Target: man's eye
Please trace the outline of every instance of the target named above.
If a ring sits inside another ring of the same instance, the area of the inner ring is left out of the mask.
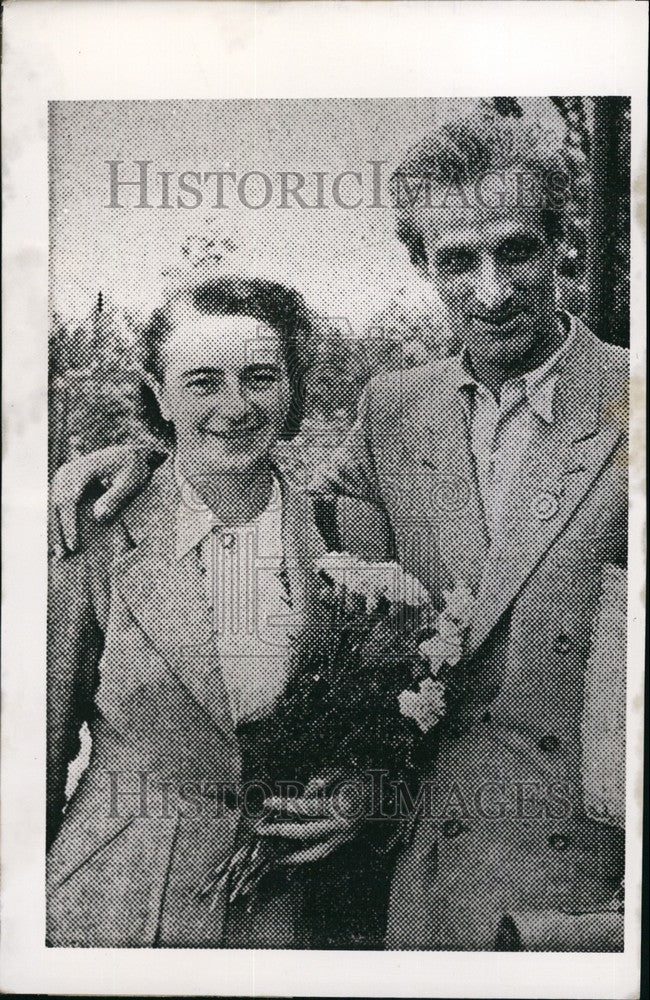
[[[513,264],[524,263],[533,258],[541,250],[542,244],[537,238],[518,238],[507,240],[500,244],[495,255],[498,260],[504,263]]]
[[[439,252],[436,256],[436,266],[439,272],[444,275],[453,275],[463,273],[472,269],[476,264],[476,255],[470,251],[464,250],[450,250]]]

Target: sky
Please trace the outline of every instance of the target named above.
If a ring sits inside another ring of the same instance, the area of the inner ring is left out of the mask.
[[[195,256],[206,238],[228,248],[220,269],[267,277],[292,285],[304,293],[310,305],[329,314],[347,318],[355,330],[396,297],[434,297],[429,287],[412,269],[405,250],[394,236],[392,215],[383,192],[390,173],[407,147],[423,136],[440,115],[440,100],[334,100],[330,101],[235,101],[57,102],[50,106],[51,270],[52,305],[62,316],[81,318],[91,310],[99,291],[117,305],[146,312],[169,283],[169,271],[189,264],[181,249],[185,244]],[[119,179],[139,179],[141,160],[147,160],[147,200],[152,208],[138,208],[140,188],[119,186],[113,200],[123,207],[111,207],[111,169]],[[301,196],[304,204],[325,204],[324,208],[303,208],[287,193],[283,209],[280,172],[297,171],[306,177]],[[195,205],[199,197],[179,190],[178,178],[183,172],[202,173],[202,184],[187,176],[184,181],[198,189],[202,203],[193,208],[176,208],[179,195],[187,205]],[[362,198],[364,205],[348,209],[335,203],[332,179],[346,171],[361,172],[363,178],[342,177],[337,199],[350,205]],[[218,201],[217,182],[205,172],[235,172],[235,180],[224,178],[223,208],[213,207]],[[168,172],[168,208],[164,208],[161,172]],[[255,170],[267,175],[272,189],[258,175],[241,182],[242,176]],[[380,178],[383,194],[375,198],[372,178]],[[112,169],[107,161],[122,161]],[[373,201],[386,207],[369,207]]]
[[[405,249],[395,236],[386,181],[408,148],[426,135],[438,121],[469,102],[437,99],[53,102],[50,106],[51,307],[65,318],[82,319],[92,310],[100,290],[107,302],[144,314],[157,303],[178,269],[187,268],[207,239],[225,253],[218,269],[279,280],[300,290],[315,309],[346,320],[353,335],[361,333],[368,320],[395,300],[437,309],[437,300],[429,284],[412,268]],[[281,172],[304,174],[303,203],[325,207],[300,207],[289,193],[282,208]],[[111,193],[111,169],[118,181],[140,178],[139,161],[148,161],[146,203],[152,207],[138,207],[141,188],[119,186]],[[218,207],[217,181],[204,174],[233,171],[236,179],[223,178],[222,207]],[[201,185],[188,175],[184,180],[199,192],[193,195],[179,189],[179,174],[201,173]],[[332,182],[347,170],[362,177],[341,177],[336,194]],[[270,189],[259,175],[241,181],[245,174],[258,171],[269,178]],[[178,197],[192,207],[177,207]]]

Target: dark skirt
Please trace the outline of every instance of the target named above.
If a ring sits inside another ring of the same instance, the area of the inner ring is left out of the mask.
[[[224,947],[239,947],[317,949],[382,949],[385,935],[390,884],[395,862],[395,849],[386,849],[385,839],[362,829],[352,841],[341,846],[325,859],[288,868],[279,867],[268,875],[259,886],[253,898],[229,903]],[[292,774],[274,775],[271,760],[274,743],[271,719],[239,726],[237,732],[243,759],[243,782],[269,788],[277,795],[277,781],[308,780],[298,761]],[[253,835],[252,826],[243,818],[238,843]],[[296,842],[290,850],[300,849]]]

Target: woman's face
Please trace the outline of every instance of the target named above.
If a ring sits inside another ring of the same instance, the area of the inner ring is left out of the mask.
[[[162,349],[163,383],[155,383],[154,387],[163,418],[174,425],[177,451],[186,470],[213,473],[233,473],[245,471],[263,457],[276,442],[287,417],[290,395],[290,386],[278,333],[271,327],[247,315],[208,315],[185,305],[178,307],[172,318],[173,330]]]

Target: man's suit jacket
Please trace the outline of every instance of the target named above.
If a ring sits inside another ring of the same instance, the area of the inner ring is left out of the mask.
[[[89,522],[80,553],[52,561],[50,582],[48,666],[48,941],[54,946],[214,946],[278,947],[301,945],[304,886],[301,878],[282,880],[251,913],[227,914],[225,888],[206,897],[196,895],[219,864],[230,857],[248,829],[229,787],[236,793],[242,774],[242,754],[219,665],[217,644],[203,579],[192,553],[180,561],[176,557],[176,519],[180,497],[170,460],[157,471],[148,487],[108,527]],[[311,567],[327,546],[315,523],[313,500],[283,481],[283,543],[293,611],[298,623],[307,623],[316,582]],[[65,806],[66,772],[78,749],[78,733],[83,720],[89,723],[92,739],[91,760],[70,802]]]
[[[597,823],[584,812],[580,776],[580,735],[585,667],[604,565],[627,562],[627,352],[597,340],[583,324],[574,319],[574,339],[558,366],[552,425],[539,421],[512,487],[501,532],[488,541],[464,412],[448,362],[382,377],[369,383],[353,433],[320,487],[379,501],[400,562],[436,595],[460,578],[469,581],[477,598],[469,638],[470,659],[461,705],[440,731],[436,755],[426,776],[432,785],[399,863],[392,891],[387,944],[390,948],[491,949],[514,915],[523,915],[527,941],[544,940],[543,948],[596,949],[622,946],[594,917],[594,933],[567,934],[567,914],[606,910],[623,873],[623,831]],[[623,648],[611,672],[625,671]]]

